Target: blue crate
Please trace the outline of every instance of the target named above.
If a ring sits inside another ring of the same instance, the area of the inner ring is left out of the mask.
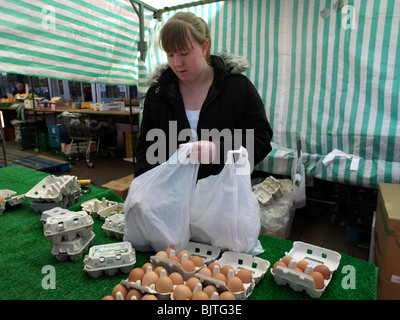
[[[51,135],[57,135],[61,137],[68,136],[68,133],[67,128],[65,124],[48,124],[48,134]]]

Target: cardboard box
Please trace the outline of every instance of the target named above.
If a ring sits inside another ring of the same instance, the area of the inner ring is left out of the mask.
[[[113,180],[101,186],[104,188],[112,190],[118,196],[123,200],[125,200],[127,196],[129,188],[131,184],[134,177],[134,175],[132,174],[125,177],[115,180]]]
[[[378,196],[374,236],[375,240],[374,253],[374,262],[379,269],[378,294],[378,298],[391,299],[400,299],[400,184],[394,184],[380,183]]]

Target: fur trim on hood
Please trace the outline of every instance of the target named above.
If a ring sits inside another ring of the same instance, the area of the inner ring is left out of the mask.
[[[244,58],[240,56],[234,54],[228,53],[227,51],[211,56],[213,63],[213,67],[214,65],[215,57],[222,62],[223,66],[219,66],[219,68],[224,69],[226,74],[239,74],[244,72],[250,68],[250,63]],[[165,63],[156,67],[146,78],[145,84],[148,86],[151,86],[156,84],[164,71],[166,71],[169,67],[169,63]]]

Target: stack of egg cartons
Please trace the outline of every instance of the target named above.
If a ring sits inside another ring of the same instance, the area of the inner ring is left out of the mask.
[[[76,262],[82,258],[83,253],[87,251],[89,247],[93,245],[93,240],[95,235],[92,229],[93,225],[93,218],[84,211],[75,212],[64,209],[65,210],[60,210],[60,214],[47,217],[44,226],[44,234],[50,243],[54,245],[54,246],[51,252],[56,257],[58,261],[64,261],[69,259]],[[56,211],[61,208],[55,208]]]
[[[67,208],[80,200],[81,196],[81,187],[76,176],[65,175],[58,177],[51,175],[43,179],[27,193],[24,195],[28,198],[32,199],[31,206],[35,212],[40,213],[56,207]]]

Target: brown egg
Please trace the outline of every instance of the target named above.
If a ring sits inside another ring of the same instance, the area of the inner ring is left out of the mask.
[[[124,299],[125,299],[127,294],[128,294],[128,290],[125,286],[121,284],[118,284],[113,288],[112,295],[115,298],[113,299],[117,299],[117,292],[120,292],[122,294],[123,298]]]
[[[173,285],[185,284],[184,283],[184,282],[183,278],[181,274],[177,272],[174,272],[169,275],[169,276],[171,279],[173,283]]]
[[[296,266],[299,268],[304,272],[305,269],[309,263],[308,262],[304,260],[299,260],[301,261],[298,261]]]
[[[278,266],[287,267],[287,265],[281,261],[278,261],[274,264],[273,269],[274,274],[276,271],[276,267]]]
[[[244,291],[244,286],[242,281],[239,277],[235,276],[228,279],[227,284],[227,288],[232,292],[239,292]]]
[[[168,254],[164,251],[158,251],[155,256],[163,258],[168,259]]]
[[[213,262],[209,264],[208,267],[211,271],[213,274],[214,272],[215,265],[216,266],[218,266],[220,271],[221,269],[221,268],[220,264],[216,262]]]
[[[173,296],[174,300],[191,300],[192,296],[192,292],[190,288],[185,285],[180,285],[176,286],[173,292]]]
[[[324,279],[330,279],[331,275],[330,269],[327,266],[323,265],[319,265],[315,267],[314,267],[313,271],[318,272],[319,272],[323,275]]]
[[[151,270],[154,270],[154,268],[153,264],[149,263],[145,263],[142,267],[143,271],[146,272],[147,272],[147,268],[150,267],[151,267]]]
[[[4,202],[5,200],[5,198],[4,197],[0,195],[0,204]]]
[[[223,281],[225,284],[227,281],[227,277],[222,273],[220,272],[215,274],[214,273],[213,278]]]
[[[203,274],[207,276],[212,277],[212,273],[210,269],[206,268],[201,268],[198,272],[198,273]]]
[[[182,262],[182,258],[184,254],[186,254],[188,259],[190,259],[190,254],[188,250],[183,250],[178,253],[178,257]]]
[[[176,256],[169,256],[169,259],[173,261],[175,261],[179,263],[180,263],[180,259]]]
[[[107,295],[100,300],[115,300],[115,298],[114,297],[110,295]]]
[[[153,294],[145,294],[142,298],[141,300],[158,300],[158,298]]]
[[[228,276],[228,272],[229,270],[233,270],[233,275],[236,275],[236,273],[233,267],[229,265],[226,265],[221,268],[221,273],[223,273],[227,278]]]
[[[210,298],[208,294],[202,291],[201,291],[197,292],[197,293],[193,295],[192,300],[209,300]]]
[[[236,298],[232,292],[228,291],[225,291],[221,293],[218,298],[220,300],[236,300]]]
[[[128,293],[126,297],[126,300],[133,300],[132,297],[136,297],[136,300],[141,300],[143,296],[142,292],[137,289],[133,288],[134,289],[131,289]]]
[[[141,284],[143,286],[149,286],[156,283],[159,277],[155,271],[147,271],[143,277]]]
[[[204,266],[204,262],[203,261],[199,256],[195,256],[195,255],[191,257],[190,260],[194,263],[195,267],[200,267]]]
[[[302,273],[304,273],[303,270],[302,270],[299,268],[296,267],[292,269],[292,270]]]
[[[243,283],[251,283],[253,279],[253,275],[251,271],[245,268],[242,269],[241,269],[237,272],[236,276],[240,278],[241,279]]]
[[[155,286],[156,291],[160,292],[161,293],[165,293],[172,292],[173,287],[173,283],[172,279],[167,276],[163,276],[159,278],[156,283]]]
[[[175,251],[176,250],[172,248],[168,248],[164,251],[166,252],[169,257],[171,253],[171,251]]]
[[[285,256],[283,258],[282,257],[280,261],[281,261],[287,265],[288,266],[289,266],[289,262],[294,258],[288,255],[287,255]]]
[[[181,263],[181,265],[182,269],[186,272],[193,272],[195,271],[195,267],[194,263],[190,260],[186,260]]]
[[[128,280],[131,282],[135,282],[139,280],[141,281],[145,273],[145,271],[141,268],[134,268],[129,274]]]
[[[203,292],[207,293],[210,298],[213,292],[218,292],[216,287],[215,286],[210,284],[211,285],[207,285],[204,289],[203,287]]]
[[[163,269],[165,273],[165,275],[169,276],[168,275],[168,271],[162,266],[159,266],[155,268],[154,271],[154,273],[155,271],[160,278],[160,274]]]
[[[185,285],[190,288],[191,292],[192,290],[192,293],[198,283],[202,284],[201,283],[201,280],[199,278],[195,277],[193,277],[189,278],[186,282]]]
[[[317,290],[323,289],[324,285],[324,278],[322,274],[318,272],[313,272],[309,274],[314,280],[314,285]]]

